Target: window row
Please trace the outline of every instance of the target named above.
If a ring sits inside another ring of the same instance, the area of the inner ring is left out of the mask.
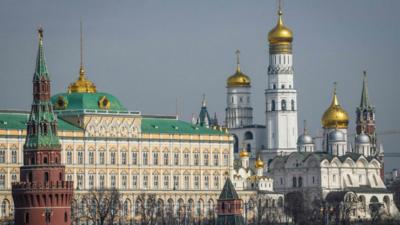
[[[17,163],[17,150],[12,150],[11,152],[11,156],[10,161],[7,160],[6,153],[6,149],[0,149],[0,163]]]
[[[163,190],[194,189],[198,190],[199,189],[220,189],[220,176],[216,175],[211,176],[207,175],[202,176],[198,175],[172,175],[174,176],[166,175],[142,175],[140,180],[140,175],[122,175],[120,176],[112,174],[108,176],[101,174],[99,175],[89,174],[86,178],[84,174],[77,174],[75,182],[78,189],[104,188],[108,187],[111,188],[130,189],[158,189]],[[68,174],[66,180],[73,181],[73,174]],[[86,184],[85,188],[85,179],[87,179]]]
[[[287,107],[287,102],[284,98],[283,100],[281,100],[280,106],[280,110],[285,111],[289,110],[288,105]],[[275,100],[272,100],[271,102],[271,106],[270,111],[274,111],[279,110],[277,106],[277,102],[276,104]],[[293,100],[291,100],[291,103],[290,110],[295,111],[295,101]],[[268,109],[268,106],[267,107]]]
[[[161,153],[155,152],[151,154],[147,152],[142,152],[142,156],[143,157],[139,158],[138,152],[131,152],[130,165],[166,165],[164,166],[172,165],[176,166],[181,165],[190,166],[188,165],[199,166],[201,165],[206,166],[220,166],[220,157],[218,153],[208,154],[210,153],[199,154],[201,153],[183,153],[183,159],[180,153]],[[106,161],[106,152],[99,152],[89,151],[87,164],[99,164],[103,165],[108,164],[114,165],[118,164],[127,165],[128,163],[128,152],[121,152],[117,158],[117,152],[109,152],[108,157],[108,161]],[[85,164],[85,156],[84,151],[78,151],[76,164]],[[74,164],[73,159],[73,154],[71,150],[66,153],[66,164]],[[223,154],[223,160],[222,165],[225,166],[229,165],[229,154],[225,153],[227,154]]]

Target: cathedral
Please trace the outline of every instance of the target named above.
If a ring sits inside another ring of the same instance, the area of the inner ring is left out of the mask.
[[[329,201],[329,199],[339,199],[350,206],[350,218],[370,218],[370,206],[377,203],[382,206],[381,210],[387,217],[400,214],[393,201],[393,193],[387,190],[383,180],[383,149],[377,145],[375,118],[375,108],[369,103],[366,73],[364,75],[360,105],[356,109],[356,134],[353,141],[348,130],[349,116],[340,104],[335,86],[331,103],[322,116],[321,123],[323,130],[323,137],[313,137],[308,133],[306,125],[302,134],[298,136],[297,105],[297,95],[293,80],[293,32],[283,22],[283,13],[279,8],[277,25],[268,33],[269,49],[269,63],[265,94],[265,124],[253,124],[253,109],[251,103],[251,78],[240,70],[238,51],[236,72],[227,79],[227,103],[225,120],[227,128],[234,138],[235,168],[240,167],[233,175],[233,181],[237,190],[244,188],[255,188],[260,191],[265,190],[274,191],[272,195],[299,191],[306,194],[308,198],[315,200]],[[321,143],[317,143],[316,139],[322,139]],[[251,179],[254,175],[258,179]]]

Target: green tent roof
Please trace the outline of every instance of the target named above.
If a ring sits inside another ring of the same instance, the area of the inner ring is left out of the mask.
[[[234,187],[234,186],[231,181],[230,178],[227,178],[225,184],[221,193],[218,200],[234,200],[239,199],[239,197]]]

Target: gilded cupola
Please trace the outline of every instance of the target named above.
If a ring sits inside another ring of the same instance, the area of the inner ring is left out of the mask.
[[[329,128],[327,129],[334,128],[347,128],[348,126],[349,121],[349,117],[347,113],[341,106],[338,100],[338,98],[336,92],[336,83],[335,86],[332,101],[330,105],[323,115],[321,120],[323,128]]]
[[[249,153],[246,149],[242,149],[239,154],[240,158],[249,157]]]
[[[80,50],[80,56],[81,60],[79,72],[79,77],[75,82],[70,84],[68,88],[68,93],[96,93],[96,88],[95,84],[91,81],[87,79],[84,67],[83,60],[83,40],[82,29],[82,25],[81,23]]]
[[[255,168],[260,169],[260,168],[264,168],[264,164],[265,165],[263,161],[260,156],[260,154],[257,158],[257,160],[255,162]]]
[[[237,59],[237,63],[236,70],[235,74],[231,75],[227,80],[227,87],[250,87],[251,81],[249,77],[243,73],[242,73],[240,68],[239,57],[240,51],[238,50],[236,51]]]
[[[269,32],[268,36],[268,40],[270,43],[271,44],[284,44],[291,43],[293,40],[293,33],[290,28],[289,28],[284,25],[282,17],[283,13],[280,7],[279,6],[278,15],[278,21],[275,27]]]

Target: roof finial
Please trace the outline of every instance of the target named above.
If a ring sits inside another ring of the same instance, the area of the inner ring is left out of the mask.
[[[304,126],[303,124],[304,128],[303,127],[304,130],[303,131],[304,135],[307,134],[308,130],[307,132],[307,122],[305,119],[303,122]]]
[[[80,78],[83,78],[85,74],[83,58],[83,25],[81,20],[80,23]]]
[[[40,25],[39,24],[38,32],[40,41],[42,42],[43,37],[43,33],[44,31],[42,26]]]
[[[283,14],[282,9],[282,1],[280,0],[278,0],[278,15],[281,16]]]
[[[206,103],[205,94],[203,94],[202,97],[202,107],[206,107]]]
[[[236,67],[237,72],[240,72],[240,50],[239,49],[235,51],[236,57],[237,69]]]
[[[337,93],[337,83],[335,80],[334,85],[334,95],[338,94]]]
[[[367,77],[365,69],[363,72],[363,82],[362,91],[360,107],[362,108],[366,108],[369,107],[368,91],[367,86]]]

